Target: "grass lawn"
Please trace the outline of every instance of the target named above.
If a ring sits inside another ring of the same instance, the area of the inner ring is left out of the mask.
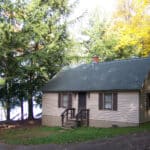
[[[146,123],[144,124],[143,124],[139,127],[135,127],[115,128],[90,128],[92,127],[86,128],[82,128],[70,129],[66,130],[58,127],[50,127],[40,126],[21,128],[14,129],[0,130],[0,143],[17,144],[23,144],[27,145],[32,144],[39,144],[56,143],[60,144],[77,142],[84,141],[86,141],[94,139],[102,139],[120,135],[128,134],[133,133],[150,131],[150,123]]]

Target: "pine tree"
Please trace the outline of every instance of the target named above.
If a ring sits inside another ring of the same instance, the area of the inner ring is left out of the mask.
[[[5,92],[10,98],[2,97],[6,99],[11,99],[15,94],[21,101],[25,97],[27,97],[29,106],[28,114],[29,113],[28,119],[33,119],[33,98],[37,97],[41,97],[40,91],[45,82],[54,76],[66,63],[66,59],[65,55],[67,50],[68,50],[69,42],[67,30],[67,23],[66,19],[70,12],[68,0],[39,0],[23,1],[18,0],[14,1],[7,1],[3,2],[0,9],[1,11],[1,19],[2,21],[0,25],[1,30],[0,43],[0,70],[1,74],[5,79],[7,88],[2,88]],[[11,95],[9,89],[11,89],[16,86],[15,91],[12,90],[12,94]],[[9,119],[9,117],[6,118]]]
[[[107,60],[111,60],[115,59],[116,55],[115,54],[114,48],[116,44],[117,40],[115,36],[114,32],[111,31],[110,28],[111,23],[110,23],[109,19],[108,19],[103,16],[102,17],[98,11],[95,11],[89,20],[89,25],[87,29],[84,29],[83,34],[83,35],[87,37],[87,39],[83,41],[84,46],[87,50],[88,54],[88,58],[90,58],[90,62],[91,61],[92,56],[96,55],[99,56],[101,61]]]

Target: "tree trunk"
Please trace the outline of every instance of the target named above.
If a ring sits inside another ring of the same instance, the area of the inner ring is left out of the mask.
[[[9,84],[7,82],[6,87],[6,92],[7,90],[6,97],[6,120],[8,120],[9,122],[10,118],[10,95],[9,88]]]
[[[20,99],[21,103],[21,120],[24,120],[24,115],[23,102],[23,98]]]
[[[10,101],[11,100],[7,99],[6,106],[7,110],[7,114],[6,118],[9,122],[10,118]]]
[[[30,84],[29,91],[28,95],[29,93],[28,98],[28,118],[29,120],[33,120],[34,119],[33,114],[33,105],[32,94],[34,90],[32,89],[34,89],[33,86],[34,86],[32,82],[34,79],[34,73],[31,71],[29,74],[29,86]],[[31,68],[33,65],[33,59],[31,58],[30,62],[31,60]]]
[[[29,120],[33,120],[34,119],[33,114],[33,105],[32,96],[30,96],[28,100],[28,118]]]

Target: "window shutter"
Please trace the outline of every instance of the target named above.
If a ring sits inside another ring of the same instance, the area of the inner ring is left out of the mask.
[[[72,108],[72,93],[69,93],[69,100],[68,107],[71,108]]]
[[[118,107],[118,98],[117,93],[113,93],[113,110],[116,111],[117,111]]]
[[[61,93],[58,93],[58,108],[62,107],[61,106]]]
[[[99,105],[98,105],[100,110],[103,109],[103,94],[101,93],[99,93]]]

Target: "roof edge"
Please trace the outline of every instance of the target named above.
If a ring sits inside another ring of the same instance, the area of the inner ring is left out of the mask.
[[[87,90],[89,91],[81,90],[75,91],[71,90],[67,90],[61,91],[62,90],[56,91],[43,91],[43,93],[52,93],[65,92],[115,92],[113,91],[118,92],[134,92],[135,91],[140,92],[141,89],[124,89],[118,90],[120,89],[116,89],[112,90]]]

